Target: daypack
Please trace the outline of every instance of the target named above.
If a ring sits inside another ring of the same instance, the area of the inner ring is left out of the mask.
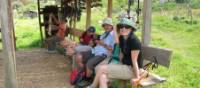
[[[119,62],[119,60],[120,48],[118,44],[114,44],[114,48],[112,52],[112,55],[109,61],[108,60],[108,64],[112,62],[111,61],[114,63],[118,64]]]
[[[71,85],[75,85],[83,79],[86,75],[86,74],[85,70],[82,70],[82,68],[79,72],[78,69],[74,69],[71,74],[70,77],[70,81]]]

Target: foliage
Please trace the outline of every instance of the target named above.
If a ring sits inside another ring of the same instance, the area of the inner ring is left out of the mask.
[[[175,0],[177,4],[178,3],[183,3],[187,1],[188,0]]]
[[[154,11],[160,11],[161,9],[166,10],[172,10],[176,8],[177,6],[177,4],[173,2],[167,2],[163,4],[159,3],[160,2],[155,2],[154,4],[153,2],[152,9]]]
[[[191,7],[195,9],[196,9],[200,8],[200,3],[199,5],[200,1],[200,0],[191,0],[190,3],[191,3]]]
[[[36,1],[32,1],[31,3],[28,3],[24,5],[22,2],[18,1],[13,1],[13,5],[15,17],[25,18],[24,17],[24,13],[30,11],[38,12],[37,11],[37,5]],[[15,13],[15,11],[16,11],[16,12]]]
[[[40,37],[39,28],[38,19],[36,18],[34,19],[16,19],[15,22],[16,23],[15,26],[16,30],[15,28],[16,33],[17,41],[16,40],[17,46],[18,49],[30,48],[34,48],[39,47],[41,46],[41,42]]]

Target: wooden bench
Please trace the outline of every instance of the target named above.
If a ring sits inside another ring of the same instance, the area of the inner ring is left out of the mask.
[[[142,50],[141,51],[143,55],[142,56],[143,59],[146,60],[153,62],[156,60],[154,58],[158,59],[157,60],[157,62],[158,64],[163,66],[169,68],[170,64],[170,59],[172,52],[172,50],[168,49],[161,48],[149,46],[142,46]]]
[[[169,68],[170,64],[170,59],[172,54],[172,50],[168,49],[161,48],[149,46],[142,46],[142,51],[141,49],[142,55],[142,57],[144,61],[144,66],[150,62],[155,63],[153,64],[158,64],[167,68]],[[157,75],[156,75],[149,73],[149,76],[142,79],[141,80],[138,84],[138,86],[144,87],[148,87],[164,81],[165,81],[167,80],[160,77]],[[79,37],[81,36],[83,32],[82,30],[72,29],[71,31],[70,29],[70,34],[74,36],[75,37]],[[134,88],[136,88],[135,86]]]
[[[165,66],[163,67],[169,68],[170,63],[170,59],[172,52],[171,50],[167,49],[160,48],[149,46],[142,46],[142,51],[141,49],[142,54],[142,57],[144,61],[144,66],[148,66],[150,62],[151,63],[153,63],[149,65],[153,65],[152,64],[157,66],[158,65]],[[140,86],[140,87],[147,88],[145,87],[149,88],[149,87],[162,82],[166,81],[166,79],[154,74],[148,72],[150,71],[146,70],[141,70],[140,68],[140,72],[141,80],[135,85],[138,85],[131,88],[136,88]],[[130,83],[130,80],[119,80],[120,82],[120,87],[118,88],[125,88],[125,84],[128,83]],[[99,63],[102,64],[107,64],[106,60],[105,62]],[[112,81],[117,80],[119,79],[111,79]],[[97,70],[98,66],[97,68],[94,70]]]
[[[142,55],[143,60],[145,60],[143,64],[144,64],[144,66],[148,64],[149,63],[146,61],[153,62],[151,63],[156,65],[157,64],[163,66],[167,68],[169,68],[170,64],[171,57],[172,53],[172,50],[168,49],[161,48],[149,46],[142,46],[142,51],[141,49]],[[146,87],[148,87],[156,84],[159,83],[166,81],[166,79],[158,76],[158,75],[153,74],[149,73],[149,76],[144,79],[143,79],[139,82],[139,86]]]

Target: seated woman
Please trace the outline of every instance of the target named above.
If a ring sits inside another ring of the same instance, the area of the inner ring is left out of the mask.
[[[139,67],[141,67],[143,66],[139,63],[141,62],[137,63],[141,60],[141,54],[140,52],[141,48],[141,44],[138,38],[135,36],[134,31],[136,30],[135,27],[135,23],[130,20],[126,18],[124,18],[120,20],[120,21],[117,25],[117,29],[118,27],[120,35],[119,39],[119,43],[121,51],[120,55],[120,60],[121,64],[114,64],[100,65],[98,69],[94,80],[92,84],[86,88],[96,88],[99,84],[99,88],[108,88],[107,82],[108,84],[108,78],[120,79],[125,80],[131,80],[131,83],[136,83],[140,78],[139,71]]]
[[[95,33],[96,30],[95,27],[91,26],[81,35],[80,39],[80,43],[83,45],[88,45],[93,42],[94,39],[96,34]]]
[[[87,71],[86,73],[88,78],[90,78],[96,65],[100,63],[102,61],[107,57],[110,56],[112,49],[114,45],[114,40],[113,27],[112,20],[111,18],[107,18],[103,20],[103,22],[102,26],[105,31],[103,35],[100,36],[100,39],[96,39],[96,35],[95,38],[96,47],[95,45],[94,48],[93,46],[92,51],[82,52],[77,53],[76,56],[76,61],[78,65],[78,67],[82,67],[81,68],[85,67],[86,64],[86,71]],[[94,44],[95,43],[91,44],[89,45],[94,45]],[[87,30],[90,31],[90,29]],[[79,50],[81,49],[76,49]],[[83,47],[82,45],[81,47]]]
[[[93,48],[93,55],[88,61],[86,65],[86,67],[87,73],[86,71],[87,77],[91,78],[90,77],[92,76],[94,68],[95,68],[97,64],[98,64],[106,58],[110,56],[113,48],[114,46],[114,39],[113,26],[112,19],[110,18],[105,18],[103,21],[102,26],[105,32],[101,35],[99,41],[98,39],[95,41],[97,45]]]
[[[80,69],[84,68],[87,61],[91,56],[92,54],[92,46],[93,48],[95,44],[94,41],[96,36],[95,31],[96,31],[95,27],[91,26],[81,35],[80,40],[80,45],[76,46],[75,50],[76,52],[76,56],[75,56],[77,67]]]

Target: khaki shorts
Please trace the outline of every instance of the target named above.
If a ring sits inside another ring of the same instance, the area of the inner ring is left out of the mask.
[[[108,67],[108,78],[114,79],[118,79],[127,80],[132,79],[134,77],[133,70],[131,66],[120,64],[122,63],[118,64],[115,64],[111,62],[112,63],[108,64],[109,59],[105,59],[105,60],[101,62],[98,66],[96,66],[95,70],[97,71],[99,66],[102,65],[107,65]]]

